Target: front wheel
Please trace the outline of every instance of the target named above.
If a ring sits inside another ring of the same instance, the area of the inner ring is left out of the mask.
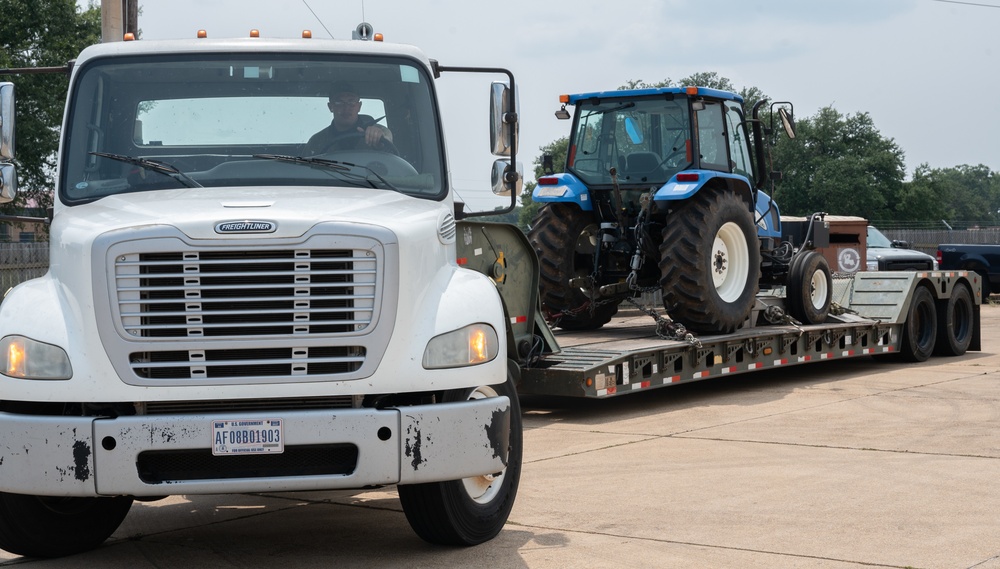
[[[52,558],[76,554],[96,548],[114,533],[126,516],[134,499],[128,497],[49,497],[4,493],[0,493],[0,549],[22,556]]]
[[[506,382],[496,386],[484,386],[469,390],[448,391],[443,401],[458,401],[501,396],[510,398],[510,434],[507,465],[502,472],[451,481],[397,486],[398,493],[406,518],[415,532],[427,542],[444,545],[475,545],[490,540],[498,534],[506,522],[514,502],[518,486],[522,459],[522,421],[512,370]]]
[[[832,278],[828,263],[822,255],[815,251],[805,251],[799,253],[793,260],[789,268],[789,274],[786,289],[786,297],[789,311],[793,317],[805,324],[817,324],[825,322],[829,311],[832,299]]]

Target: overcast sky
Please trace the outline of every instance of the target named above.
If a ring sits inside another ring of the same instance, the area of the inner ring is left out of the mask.
[[[845,115],[868,111],[882,135],[895,140],[905,153],[907,175],[924,162],[935,168],[983,164],[1000,171],[1000,106],[994,100],[1000,88],[1000,0],[969,1],[917,0],[579,0],[575,2],[446,0],[423,3],[415,0],[150,0],[141,2],[140,28],[145,39],[193,38],[198,29],[206,29],[211,37],[245,36],[252,27],[269,37],[298,37],[303,29],[311,29],[316,37],[350,38],[351,31],[364,18],[390,42],[413,44],[444,65],[506,67],[515,73],[522,110],[520,158],[529,177],[538,148],[568,133],[569,122],[555,119],[559,94],[614,89],[630,80],[659,81],[668,77],[677,80],[696,72],[715,71],[737,87],[757,86],[771,99],[792,101],[797,118],[813,117],[820,108],[830,105]],[[470,95],[465,80],[440,83],[455,185],[458,189],[487,188],[491,161],[487,140],[487,80],[479,77]]]

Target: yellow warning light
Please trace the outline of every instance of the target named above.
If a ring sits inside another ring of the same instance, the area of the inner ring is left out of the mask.
[[[773,353],[773,349],[770,347],[765,347],[762,351],[763,355],[768,356],[769,356]]]
[[[697,95],[698,93],[698,87],[695,87],[689,86],[684,88],[687,95]]]
[[[381,42],[385,39],[382,33],[375,33],[373,36],[373,40],[377,42]]]
[[[568,104],[569,102],[569,95],[567,94],[563,94],[559,96],[559,102],[564,104]]]
[[[250,32],[250,37],[253,38],[258,38],[260,37],[260,33],[258,29],[251,29]]]
[[[593,379],[588,377],[585,381],[587,387],[592,387],[593,385]]]
[[[207,31],[203,29],[201,29],[197,31],[197,38],[198,38],[202,39],[207,38]]]
[[[123,35],[123,41],[134,41],[135,37],[134,33],[130,32],[128,32]]]
[[[302,38],[307,39],[311,39],[312,37],[312,31],[307,29],[302,31]]]

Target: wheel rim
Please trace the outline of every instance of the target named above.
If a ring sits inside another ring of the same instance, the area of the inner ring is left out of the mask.
[[[717,292],[722,299],[727,302],[732,302],[738,299],[744,292],[749,271],[749,256],[747,252],[747,240],[738,224],[731,222],[727,222],[720,228],[715,237],[712,254],[710,259],[713,282]]]
[[[506,467],[498,473],[471,477],[463,479],[462,483],[466,492],[473,501],[480,504],[487,504],[497,497],[503,484],[504,477],[506,473]],[[499,395],[492,387],[487,386],[483,386],[478,388],[470,394],[469,400],[482,399],[496,397]]]
[[[813,273],[810,284],[810,297],[813,308],[820,311],[825,308],[827,298],[829,294],[829,288],[825,273],[821,270],[818,270]]]

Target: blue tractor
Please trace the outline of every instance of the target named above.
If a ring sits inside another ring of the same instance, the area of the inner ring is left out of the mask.
[[[553,325],[570,330],[599,328],[610,320],[622,300],[659,289],[667,315],[691,331],[706,334],[728,333],[748,324],[761,287],[786,286],[785,311],[802,322],[813,323],[825,320],[832,292],[829,266],[820,253],[783,240],[778,205],[762,190],[771,178],[765,166],[766,137],[772,139],[777,116],[788,136],[794,137],[794,125],[788,104],[757,103],[748,119],[740,95],[701,87],[622,90],[562,96],[557,118],[570,119],[567,104],[575,107],[564,172],[539,177],[532,199],[545,204],[533,221],[528,237],[541,262],[540,290],[543,307]],[[768,125],[758,116],[764,107],[770,108]]]

